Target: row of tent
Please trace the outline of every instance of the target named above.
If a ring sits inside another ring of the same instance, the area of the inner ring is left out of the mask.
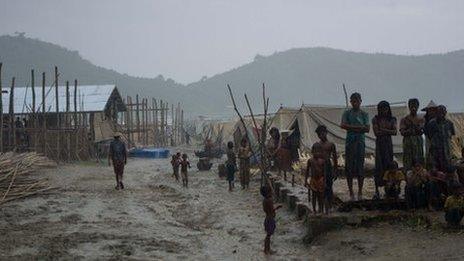
[[[345,147],[345,143],[346,131],[340,128],[341,118],[346,108],[345,106],[309,105],[303,105],[299,108],[282,107],[269,119],[270,127],[276,127],[281,131],[286,130],[290,132],[290,136],[299,141],[299,149],[307,152],[318,139],[315,130],[319,125],[325,125],[328,130],[328,139],[336,144],[338,151],[343,152]],[[238,142],[244,133],[243,124],[237,119],[226,121],[219,121],[211,122],[204,126],[202,134],[204,138],[209,138],[214,142],[226,144],[229,141]],[[456,135],[453,141],[455,155],[463,145],[464,131],[464,113],[449,113],[448,118],[454,123],[456,130]],[[398,125],[402,118],[408,114],[407,103],[396,103],[391,105],[392,115],[397,118]],[[370,132],[366,134],[366,152],[374,154],[375,150],[375,136],[371,127]],[[401,135],[393,136],[393,146],[395,154],[402,154],[402,139]],[[252,140],[256,141],[256,131],[260,131],[255,128],[251,118],[245,117],[245,123],[249,132],[254,132],[250,136]],[[377,113],[377,105],[369,105],[361,108],[368,113],[370,122]],[[262,124],[263,118],[256,119],[258,127]]]

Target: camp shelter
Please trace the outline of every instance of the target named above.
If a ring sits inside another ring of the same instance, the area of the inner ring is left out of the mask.
[[[276,113],[274,115],[270,121],[270,127],[275,127],[280,130],[288,130],[293,122],[296,118],[300,110],[300,108],[285,107],[280,107]]]
[[[210,139],[214,142],[223,145],[230,141],[233,141],[233,137],[234,129],[236,122],[235,120],[229,120],[227,121],[212,121],[204,125],[202,133],[202,138],[205,139]]]
[[[300,110],[300,111],[290,127],[293,132],[291,136],[296,137],[300,142],[300,150],[309,150],[314,143],[319,140],[315,131],[319,125],[325,125],[328,130],[328,139],[336,144],[337,150],[342,153],[345,149],[345,145],[346,131],[340,128],[342,116],[347,107],[341,106],[311,105],[303,105]],[[402,117],[404,117],[408,112],[407,107],[405,103],[396,103],[391,105],[392,113],[397,119],[398,124]],[[366,136],[366,153],[375,153],[375,136],[371,127],[370,132]],[[399,135],[393,137],[393,143],[394,153],[402,153],[402,137]],[[369,114],[369,121],[371,124],[373,118],[377,113],[377,105],[363,106],[362,109]]]
[[[97,138],[97,141],[111,138],[113,130],[108,130],[108,125],[115,125],[103,121],[111,121],[115,123],[118,117],[118,113],[128,110],[116,86],[114,85],[79,85],[77,88],[77,94],[74,98],[74,86],[69,86],[69,93],[67,98],[66,86],[58,86],[58,113],[56,107],[56,103],[55,86],[45,88],[45,105],[43,102],[42,96],[43,91],[42,87],[35,87],[35,108],[33,108],[33,92],[31,87],[18,87],[14,88],[13,103],[11,107],[13,116],[29,119],[35,113],[39,127],[45,118],[47,128],[52,129],[56,129],[64,127],[66,115],[72,115],[75,113],[86,119],[85,125],[89,125],[93,139]],[[8,89],[2,94],[3,110],[3,116],[7,118],[10,113],[10,90]],[[69,117],[71,126],[78,125],[73,121],[74,117]],[[104,126],[104,130],[94,129],[100,126]],[[74,107],[74,101],[76,101],[76,111]],[[45,106],[45,113],[42,111]]]
[[[447,116],[448,119],[453,122],[455,130],[455,135],[452,139],[452,151],[453,155],[457,158],[461,158],[461,151],[463,147],[464,149],[464,113],[449,113]]]
[[[234,144],[240,144],[240,142],[247,132],[247,134],[248,138],[251,144],[254,148],[258,147],[259,142],[258,138],[260,137],[262,129],[261,128],[264,121],[263,117],[259,117],[255,118],[256,124],[258,127],[257,129],[253,121],[252,117],[246,116],[243,120],[245,124],[245,125],[239,120],[235,123],[233,131],[233,138]]]

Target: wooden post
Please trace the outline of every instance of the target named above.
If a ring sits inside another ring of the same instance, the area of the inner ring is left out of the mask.
[[[37,128],[36,119],[37,121],[36,112],[36,102],[35,83],[35,77],[34,70],[31,70],[31,79],[32,99],[32,119],[29,119],[30,126],[33,127],[29,129],[31,129],[33,133],[32,137],[33,141],[34,145],[33,143],[34,150],[37,150]],[[28,135],[32,134],[29,131]]]
[[[59,109],[59,101],[58,82],[58,69],[55,65],[55,100],[57,123],[57,127],[56,125],[58,132],[57,130],[56,143],[56,160],[59,161],[60,159],[60,140],[61,136],[60,134],[61,128],[60,130],[61,124]]]
[[[158,109],[157,102],[155,98],[153,98],[154,116],[154,143],[155,147],[158,147],[159,145],[158,143],[159,141],[158,133],[159,135],[158,126]]]
[[[0,63],[0,152],[4,152],[3,145],[4,140],[3,139],[3,100],[2,77],[2,63]]]
[[[145,98],[142,98],[141,103],[141,127],[142,143],[144,147],[146,145],[145,140]]]
[[[130,142],[133,142],[133,138],[132,133],[133,135],[132,128],[132,101],[130,96],[127,96],[127,122],[126,122],[128,134],[129,144],[133,144]]]
[[[182,108],[181,113],[180,127],[181,131],[181,143],[184,144],[185,144],[185,138],[184,121],[184,111]]]
[[[136,117],[137,133],[137,141],[140,142],[140,121],[139,108],[140,110],[139,105],[139,96],[137,93],[136,98]]]
[[[14,113],[14,93],[15,77],[12,78],[9,99],[9,115],[10,119],[9,136],[9,140],[10,150],[13,152],[16,146],[15,124]]]
[[[77,126],[77,88],[78,82],[76,78],[74,81],[74,95],[73,97],[74,113],[73,117],[75,129]]]
[[[74,126],[75,143],[74,150],[76,159],[80,160],[79,159],[79,140],[80,130],[78,124],[78,119],[77,110],[78,112],[77,105],[77,88],[78,82],[76,78],[74,81],[73,102],[74,112],[73,116]]]
[[[148,143],[148,137],[149,127],[148,129],[149,123],[149,113],[148,98],[145,98],[145,144],[147,147]]]
[[[69,85],[69,81],[66,81],[66,105],[65,124],[65,135],[67,142],[67,161],[70,162],[71,160],[71,136],[69,131],[70,127],[70,115],[69,117],[70,109],[70,98]]]
[[[45,90],[46,76],[44,71],[42,74],[42,122],[42,130],[43,140],[42,138],[43,145],[43,149],[42,153],[46,155],[47,155],[46,150],[47,137],[46,128],[46,95]]]
[[[170,145],[173,146],[174,146],[173,142],[174,136],[173,137],[174,133],[174,104],[171,104],[171,130]]]

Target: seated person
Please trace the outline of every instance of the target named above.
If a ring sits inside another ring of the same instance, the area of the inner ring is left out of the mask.
[[[447,176],[444,172],[439,171],[434,167],[428,174],[428,180],[426,186],[427,197],[428,207],[429,210],[436,209],[434,210],[439,210],[443,207],[444,197],[447,193]]]
[[[445,219],[449,228],[460,228],[460,223],[463,217],[464,213],[464,200],[463,196],[459,195],[458,189],[460,188],[459,184],[452,182],[450,186],[451,195],[447,197],[444,207],[445,213]]]
[[[408,208],[417,209],[426,206],[426,184],[428,180],[428,175],[426,170],[420,162],[413,162],[413,169],[407,172],[406,179],[405,196]]]
[[[405,176],[404,176],[403,172],[398,169],[398,163],[394,161],[393,161],[391,165],[387,171],[384,174],[383,178],[385,182],[385,193],[387,198],[389,198],[398,199],[401,189],[400,190],[401,181],[405,180]]]

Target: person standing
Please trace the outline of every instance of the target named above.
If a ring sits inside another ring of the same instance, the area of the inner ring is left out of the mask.
[[[403,165],[406,172],[414,168],[413,163],[424,165],[424,157],[423,140],[422,135],[425,122],[423,118],[417,115],[417,112],[419,107],[419,103],[418,99],[414,98],[408,101],[408,105],[410,113],[405,117],[401,119],[400,126],[400,132],[403,137]]]
[[[380,199],[379,187],[384,186],[383,177],[384,173],[392,164],[394,155],[393,154],[393,149],[392,136],[397,135],[397,122],[396,118],[392,116],[390,104],[386,101],[381,101],[377,106],[377,114],[372,120],[372,124],[374,133],[376,137],[375,160],[375,192],[374,199]]]
[[[248,188],[249,187],[250,175],[250,164],[251,150],[249,146],[248,141],[246,137],[243,137],[241,141],[240,147],[238,152],[238,156],[240,160],[239,163],[240,174],[240,178],[242,189]]]
[[[114,140],[110,144],[108,156],[108,163],[110,167],[112,162],[116,179],[116,190],[124,189],[123,180],[124,167],[127,163],[127,152],[125,144],[120,140],[121,134],[118,132],[114,134]]]
[[[190,162],[189,162],[187,154],[182,154],[182,159],[180,162],[181,171],[182,181],[184,187],[188,188],[188,169],[191,168]]]
[[[229,191],[232,191],[234,187],[235,173],[237,168],[236,167],[236,155],[234,151],[234,146],[233,142],[229,141],[227,144],[227,160],[226,164],[227,178],[229,186]]]
[[[428,124],[428,134],[430,138],[430,153],[432,161],[432,167],[440,171],[445,172],[451,165],[451,138],[455,135],[455,131],[454,124],[450,120],[446,119],[447,110],[445,106],[442,105],[438,106],[436,118],[432,119]]]
[[[429,129],[429,124],[431,120],[435,118],[437,114],[438,106],[432,101],[428,102],[430,103],[426,107],[421,110],[425,112],[424,119],[424,123],[425,145],[425,165],[427,170],[432,170],[433,161],[432,158],[430,148],[431,143],[431,139]]]
[[[368,133],[370,129],[368,113],[360,109],[362,101],[360,93],[353,93],[350,97],[350,102],[353,108],[346,110],[343,114],[341,124],[341,128],[347,131],[345,149],[345,172],[346,174],[348,187],[351,199],[354,200],[353,185],[353,177],[357,176],[358,182],[358,200],[362,199],[362,192],[364,180],[365,143],[365,133]]]

